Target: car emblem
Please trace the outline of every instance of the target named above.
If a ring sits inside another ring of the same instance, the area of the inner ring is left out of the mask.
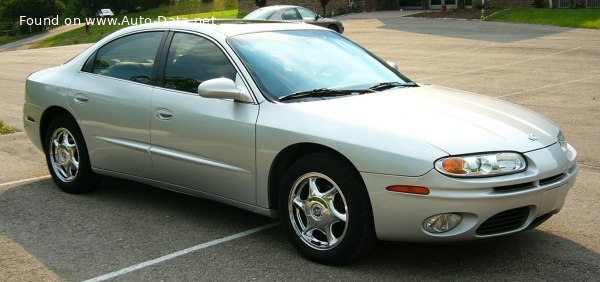
[[[535,141],[539,139],[537,136],[531,133],[531,134],[528,135],[528,137],[531,141]]]

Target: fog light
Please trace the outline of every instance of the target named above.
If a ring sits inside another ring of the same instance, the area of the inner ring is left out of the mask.
[[[427,218],[424,222],[424,227],[428,232],[435,233],[443,233],[451,230],[457,226],[462,220],[462,216],[458,214],[438,214]]]

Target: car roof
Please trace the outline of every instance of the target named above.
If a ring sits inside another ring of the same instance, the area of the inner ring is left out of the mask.
[[[194,32],[201,32],[209,34],[219,33],[227,37],[243,34],[261,32],[289,30],[323,30],[324,28],[309,24],[301,23],[280,22],[266,21],[259,21],[236,19],[227,20],[217,19],[214,24],[210,23],[203,23],[187,21],[173,21],[153,23],[131,26],[123,29],[115,33],[115,36],[132,32],[156,29],[157,30],[166,30],[171,29],[186,30]]]

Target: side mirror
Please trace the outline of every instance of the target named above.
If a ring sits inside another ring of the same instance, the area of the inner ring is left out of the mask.
[[[315,21],[316,21],[320,18],[321,18],[323,17],[318,14],[316,14],[315,17]]]
[[[203,97],[207,98],[228,99],[232,99],[237,101],[246,102],[252,102],[251,97],[246,93],[237,88],[235,82],[228,78],[215,78],[217,79],[212,79],[202,82],[198,87],[198,94]]]
[[[398,65],[394,62],[386,62],[389,66],[396,70],[398,70]]]

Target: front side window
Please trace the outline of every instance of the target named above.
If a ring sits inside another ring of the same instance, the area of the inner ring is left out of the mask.
[[[147,84],[151,84],[153,77],[152,73],[157,53],[163,34],[163,32],[146,32],[126,36],[113,41],[105,45],[98,50],[92,69],[93,73],[116,78]]]
[[[220,48],[210,41],[202,37],[194,35],[182,33],[176,33],[170,46],[166,64],[164,78],[164,87],[193,93],[197,93],[197,88],[201,82],[211,79],[224,77],[235,80],[236,74],[235,69]]]
[[[281,17],[283,21],[284,20],[300,20],[302,19],[300,15],[298,13],[296,9],[288,9],[283,12]]]

